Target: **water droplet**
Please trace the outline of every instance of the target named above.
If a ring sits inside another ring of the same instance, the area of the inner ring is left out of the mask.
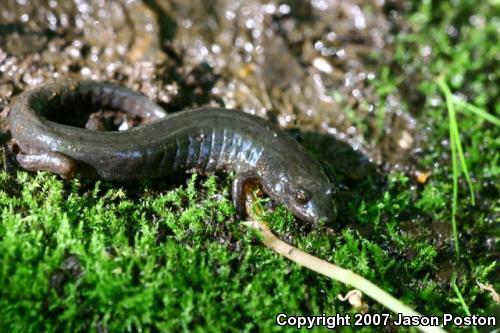
[[[281,4],[279,7],[279,11],[282,15],[286,15],[290,13],[291,9],[291,7],[289,5],[285,4]]]
[[[327,60],[321,57],[316,57],[313,61],[313,66],[317,69],[323,72],[328,73],[332,73],[333,71],[333,69],[331,65],[329,64]]]

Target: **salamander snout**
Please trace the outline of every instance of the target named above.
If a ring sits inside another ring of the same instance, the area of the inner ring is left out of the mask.
[[[294,194],[290,196],[290,200],[286,200],[285,204],[296,216],[302,220],[313,223],[317,223],[318,221],[323,220],[328,223],[334,222],[337,214],[337,205],[334,197],[336,193],[333,187],[328,184],[327,186],[318,189],[310,190],[302,188],[295,189]]]

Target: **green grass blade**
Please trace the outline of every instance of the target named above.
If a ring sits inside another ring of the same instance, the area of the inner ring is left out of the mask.
[[[462,107],[461,110],[467,111],[474,114],[487,121],[497,126],[500,126],[500,119],[482,109],[464,101],[461,99],[455,96],[453,96],[453,101],[456,105],[460,105]]]
[[[457,150],[457,154],[460,161],[461,169],[465,176],[469,189],[470,196],[472,205],[475,205],[475,198],[473,186],[470,177],[462,146],[460,139],[459,134],[458,124],[455,117],[453,123],[452,121],[453,130],[452,132],[454,136],[454,142],[456,146]],[[453,115],[455,116],[455,112],[453,109]]]
[[[460,303],[463,310],[467,316],[471,316],[471,313],[467,305],[464,300],[460,291],[457,285],[456,284],[456,273],[454,272],[452,276],[451,284],[454,291]],[[478,333],[477,328],[474,326],[472,326],[472,330],[474,333]]]
[[[457,156],[457,150],[455,142],[455,138],[453,132],[453,126],[451,125],[452,121],[450,119],[449,132],[450,141],[452,164],[453,193],[452,196],[452,227],[454,242],[454,247],[458,258],[460,255],[459,241],[456,217],[458,202],[458,180],[459,174]]]
[[[454,245],[457,257],[460,257],[460,253],[458,231],[457,226],[456,217],[458,202],[458,178],[459,174],[458,167],[458,163],[456,153],[456,147],[452,139],[453,136],[451,126],[450,129],[450,143],[452,154],[452,163],[453,183],[452,206],[452,228],[454,240]]]
[[[438,85],[444,94],[447,106],[448,115],[449,123],[449,138],[451,151],[452,167],[453,190],[452,199],[452,210],[451,219],[454,242],[455,251],[458,257],[460,256],[460,252],[458,234],[456,218],[457,207],[458,201],[458,174],[457,151],[455,142],[456,138],[454,134],[455,127],[453,125],[453,120],[455,120],[453,112],[453,107],[451,101],[447,98],[447,94],[449,90],[443,78],[439,77],[437,80]]]
[[[450,144],[451,146],[455,145],[458,158],[460,160],[460,164],[468,185],[472,204],[475,205],[475,198],[473,186],[468,169],[459,135],[458,124],[456,118],[456,113],[453,101],[453,95],[449,87],[441,75],[437,80],[437,82],[445,97],[449,117],[450,137]]]

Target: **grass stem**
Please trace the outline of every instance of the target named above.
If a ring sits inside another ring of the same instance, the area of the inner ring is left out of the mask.
[[[482,109],[463,100],[455,96],[453,96],[453,101],[456,105],[461,107],[459,110],[465,111],[473,114],[497,126],[500,126],[500,119]]]
[[[463,310],[467,316],[471,316],[471,313],[467,305],[464,300],[460,291],[457,285],[456,284],[456,273],[454,272],[452,276],[451,284],[454,291],[457,296]],[[478,332],[476,327],[472,325],[472,329],[474,333],[476,333]]]
[[[350,285],[359,290],[386,307],[395,313],[399,313],[405,316],[422,316],[382,289],[360,275],[318,258],[286,243],[275,236],[265,222],[258,221],[253,221],[241,222],[247,226],[258,230],[261,234],[265,245],[277,253],[302,266],[335,280],[345,284]],[[435,333],[441,333],[446,332],[441,327],[431,326],[417,326],[422,332]]]
[[[448,114],[449,126],[449,136],[451,152],[453,188],[452,201],[452,211],[451,218],[455,251],[458,258],[460,256],[460,252],[458,232],[456,217],[458,205],[458,179],[459,175],[458,164],[458,157],[461,153],[463,156],[463,151],[460,142],[458,127],[454,105],[452,99],[452,94],[442,75],[437,80],[437,84],[438,84],[445,97]],[[466,178],[471,189],[471,198],[474,200],[472,185],[469,180],[467,167],[466,167],[465,158],[463,158],[462,171],[467,174]],[[465,168],[463,168],[464,164]]]

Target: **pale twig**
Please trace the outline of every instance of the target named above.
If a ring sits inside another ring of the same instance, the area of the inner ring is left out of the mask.
[[[247,226],[257,230],[261,233],[263,243],[272,250],[281,255],[300,265],[330,278],[351,286],[361,291],[394,312],[399,313],[405,316],[422,316],[368,280],[350,271],[311,255],[299,249],[288,244],[276,237],[265,223],[261,221],[247,221],[242,223]],[[416,326],[423,332],[437,332],[442,333],[446,331],[439,327],[431,326]]]

